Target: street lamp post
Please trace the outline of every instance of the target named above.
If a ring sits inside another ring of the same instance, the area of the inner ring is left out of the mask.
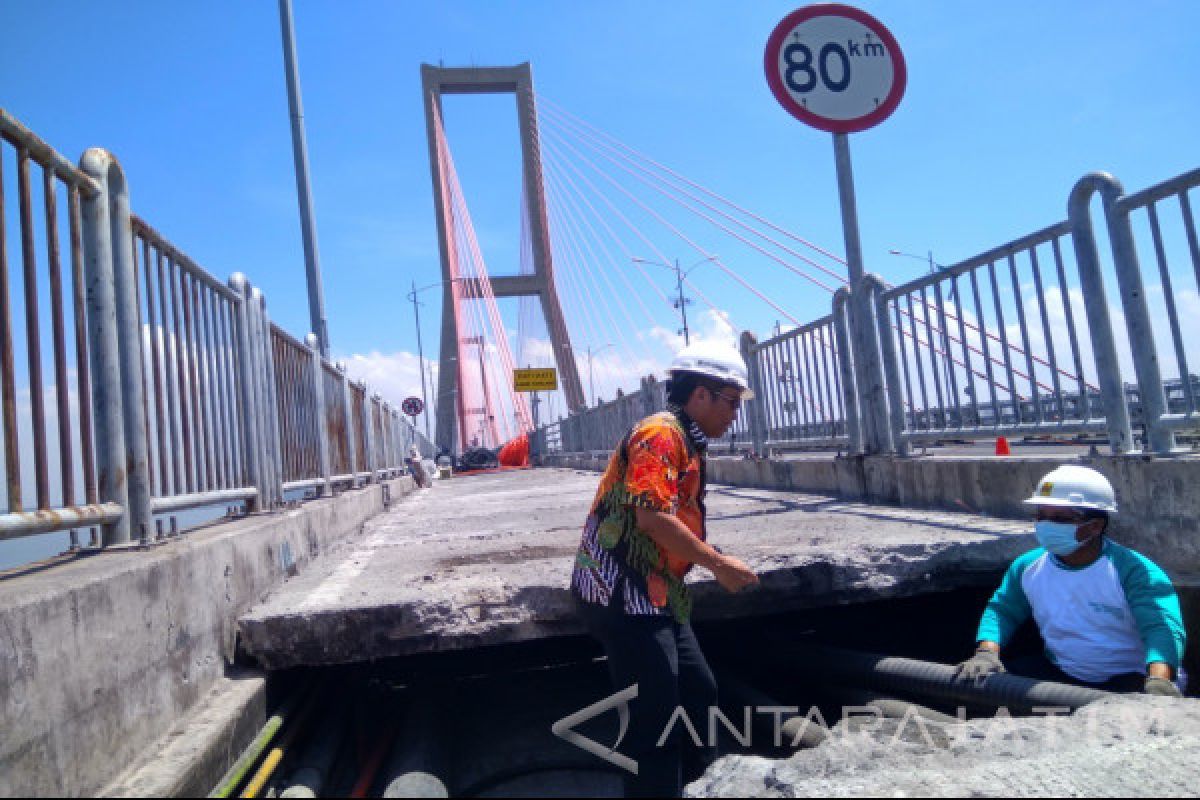
[[[441,281],[419,288],[415,287],[415,281],[412,282],[412,289],[407,296],[414,306],[414,312],[416,327],[422,394],[422,401],[425,407],[425,422],[426,438],[432,441],[429,418],[430,412],[427,392],[420,321],[419,316],[419,308],[422,304],[418,300],[419,292],[451,283],[461,279],[455,278],[448,281]]]
[[[594,351],[590,345],[586,348],[587,360],[588,358],[589,384],[592,402],[590,403],[594,407],[596,404],[596,398],[594,386],[593,357],[608,348],[615,346],[611,343],[606,343]]]
[[[322,357],[330,358],[330,345],[324,303],[315,220],[308,170],[308,157],[296,53],[291,0],[279,0],[280,18],[292,135],[294,161],[306,271],[311,329],[316,336]]]
[[[681,331],[685,340],[685,346],[690,344],[690,333],[686,313],[686,305],[692,301],[684,295],[683,286],[683,279],[697,268],[705,263],[716,260],[718,256],[714,254],[703,259],[690,266],[687,270],[681,270],[679,260],[675,259],[673,264],[648,260],[637,257],[632,258],[632,262],[663,267],[674,271],[677,283],[677,298],[674,305],[681,311],[682,327]]]
[[[927,251],[927,256],[924,257],[894,249],[889,249],[888,254],[907,257],[926,262],[928,266],[928,270],[929,274],[934,274],[939,269],[945,269],[944,265],[938,264],[934,261],[932,251]]]
[[[683,278],[683,274],[680,269],[678,258],[674,259],[674,267],[677,280],[677,288],[678,304],[682,320],[682,325],[685,341],[685,346],[690,344],[690,337],[686,314],[686,307],[688,300],[684,295],[682,282]]]
[[[429,421],[428,396],[425,374],[421,330],[419,314],[419,308],[421,304],[418,300],[416,286],[413,280],[412,289],[408,296],[414,306],[414,311],[419,359],[419,369],[421,381],[422,397],[425,412],[425,422],[426,438],[430,440],[431,436]]]

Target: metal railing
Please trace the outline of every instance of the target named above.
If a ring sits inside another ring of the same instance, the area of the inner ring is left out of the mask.
[[[92,395],[91,337],[87,323],[88,278],[85,272],[84,218],[99,215],[106,200],[101,184],[65,159],[0,108],[0,403],[4,435],[4,467],[7,513],[0,514],[0,540],[63,529],[72,530],[72,545],[80,544],[74,529],[111,523],[123,514],[122,504],[113,501],[122,485],[122,477],[96,473],[97,425],[107,425],[112,419],[95,420],[91,403],[78,401]],[[12,156],[16,162],[17,236],[20,242],[24,327],[14,324],[22,314],[13,302],[8,255],[10,181],[2,165]],[[46,353],[43,346],[44,322],[40,315],[46,298],[50,305],[50,351],[52,386],[45,385]],[[41,287],[37,239],[41,238],[47,286]],[[42,200],[40,233],[34,199],[39,192]],[[47,425],[46,395],[53,394],[53,413]],[[64,242],[70,281],[64,284]],[[27,356],[19,368],[16,353],[23,347]]]
[[[759,343],[746,332],[740,343],[756,398],[747,403],[730,433],[713,449],[765,454],[796,448],[835,448],[853,453],[907,453],[914,443],[1028,434],[1103,434],[1116,454],[1135,451],[1134,427],[1142,429],[1141,448],[1163,456],[1176,451],[1176,433],[1200,430],[1200,378],[1194,372],[1197,312],[1182,307],[1200,297],[1200,245],[1189,193],[1200,187],[1200,170],[1194,170],[1128,196],[1114,177],[1097,172],[1080,179],[1069,194],[1067,219],[901,286],[889,287],[877,276],[868,274],[854,290],[868,295],[871,318],[859,320],[849,313],[849,288],[834,293],[833,314]],[[553,442],[562,453],[611,450],[642,408],[646,414],[661,408],[662,383],[636,392],[546,426],[535,437],[535,452],[549,452]],[[1096,193],[1102,200],[1112,265],[1102,260],[1088,207]],[[1113,320],[1106,288],[1106,275],[1115,274],[1123,331]],[[861,338],[872,351],[857,353],[850,347],[856,325],[868,328]],[[1158,282],[1146,288],[1141,258],[1154,265]],[[1135,385],[1124,382],[1122,355],[1136,376]],[[1171,269],[1172,258],[1190,263],[1191,271]],[[859,359],[867,386],[859,386],[854,365]]]
[[[141,336],[146,467],[153,512],[175,511],[220,503],[235,503],[255,497],[258,491],[245,468],[244,444],[246,437],[238,399],[241,394],[241,377],[238,373],[235,324],[241,300],[233,290],[215,280],[140,218],[131,215],[134,270],[138,277],[138,307]]]
[[[851,367],[849,360],[843,357],[846,345],[836,333],[836,326],[845,326],[846,306],[842,302],[835,313],[757,344],[745,339],[742,348],[756,394],[747,409],[757,410],[761,427],[757,437],[769,450],[819,446],[848,447],[851,440],[842,385]]]
[[[115,546],[166,538],[164,520],[185,509],[245,504],[247,510],[271,510],[285,501],[285,493],[314,488],[318,495],[401,473],[412,444],[430,458],[435,448],[390,405],[319,356],[311,333],[303,343],[271,323],[263,294],[238,273],[223,285],[132,211],[121,165],[104,149],[87,150],[77,168],[0,108],[0,414],[4,435],[4,471],[8,512],[0,515],[0,539],[70,530],[72,547],[81,546],[77,531],[91,528],[90,546]],[[6,236],[12,215],[20,236],[23,306],[12,304]],[[16,160],[16,215],[5,210],[10,194],[3,168],[5,159]],[[70,281],[63,283],[64,241]],[[18,369],[16,352],[26,350],[24,369]],[[35,220],[35,195],[44,207]],[[49,309],[48,334],[41,309]],[[23,315],[23,331],[12,323]]]
[[[1080,342],[1090,340],[1087,315],[1078,316],[1071,301],[1081,284],[1064,245],[1070,235],[1070,224],[1065,221],[945,269],[894,288],[885,288],[878,280],[867,280],[868,290],[875,293],[877,322],[886,375],[892,436],[899,452],[905,452],[910,442],[1029,433],[1104,433],[1108,428],[1099,399],[1099,387],[1087,380]]]
[[[1163,453],[1175,447],[1173,432],[1200,429],[1200,377],[1191,371],[1197,364],[1188,365],[1186,323],[1190,321],[1193,337],[1197,318],[1180,313],[1180,297],[1191,296],[1193,316],[1200,308],[1200,244],[1189,192],[1200,187],[1200,168],[1130,195],[1122,195],[1120,184],[1110,176],[1098,178],[1117,269],[1117,278],[1134,358],[1140,401],[1135,419],[1146,426],[1150,448]],[[1185,247],[1190,266],[1191,290],[1176,287],[1176,278],[1172,276],[1170,254],[1179,254]],[[1156,266],[1161,298],[1143,290],[1140,253]],[[1174,379],[1162,377],[1164,371],[1176,373]],[[1136,236],[1134,222],[1139,223],[1142,236]],[[1170,350],[1158,345],[1170,341]],[[1163,324],[1169,335],[1163,335]]]

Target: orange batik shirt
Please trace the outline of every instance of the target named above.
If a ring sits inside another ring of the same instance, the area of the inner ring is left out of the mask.
[[[636,525],[636,506],[676,515],[697,538],[705,540],[704,485],[706,437],[681,410],[675,409],[649,416],[628,432],[612,455],[600,483],[585,526],[572,577],[572,591],[583,601],[608,607],[615,598],[627,614],[648,615],[671,613],[680,624],[689,621],[692,601],[683,579],[693,564],[669,554]]]

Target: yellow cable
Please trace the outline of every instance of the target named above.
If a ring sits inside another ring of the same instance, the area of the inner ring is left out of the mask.
[[[253,777],[242,792],[241,797],[246,798],[255,798],[265,785],[282,759],[284,752],[283,747],[275,747],[270,751]]]

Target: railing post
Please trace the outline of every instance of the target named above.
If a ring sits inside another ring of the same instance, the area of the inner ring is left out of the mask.
[[[866,386],[859,384],[859,407],[865,433],[864,440],[868,454],[884,454],[894,452],[885,386],[882,358],[871,290],[872,276],[864,274],[852,292],[863,294],[862,302],[854,303],[852,294],[850,316],[852,329],[857,331],[862,353],[855,352],[862,360],[859,376],[867,382]],[[863,318],[857,319],[860,312]]]
[[[318,460],[320,475],[325,481],[319,491],[319,496],[327,496],[332,493],[331,470],[328,439],[328,409],[324,396],[324,384],[322,362],[317,336],[310,332],[304,340],[309,350],[315,409],[315,433],[318,449]]]
[[[257,382],[255,378],[255,358],[253,354],[249,306],[250,286],[242,273],[234,273],[227,282],[237,295],[235,318],[235,345],[240,387],[239,399],[246,440],[241,447],[245,461],[243,466],[248,480],[258,491],[258,495],[249,502],[248,511],[259,511],[269,507],[266,482],[263,477],[263,452],[260,424],[263,414],[260,410]]]
[[[394,465],[392,415],[392,410],[386,401],[381,401],[381,436],[383,444],[383,454],[385,477],[389,477]]]
[[[380,461],[380,470],[384,473],[382,477],[387,478],[391,464],[389,440],[388,436],[389,426],[388,416],[390,412],[385,402],[380,395],[378,399],[379,419],[379,437],[380,441],[378,446]]]
[[[251,290],[251,298],[258,322],[260,348],[262,363],[261,378],[264,387],[263,396],[267,412],[265,416],[266,434],[264,438],[266,447],[271,508],[281,504],[283,499],[282,488],[282,477],[283,473],[279,408],[273,354],[271,324],[267,311],[265,297],[259,289],[255,288]]]
[[[95,179],[101,187],[101,192],[82,201],[82,222],[84,242],[88,333],[94,427],[94,442],[97,473],[97,496],[100,502],[119,504],[126,512],[117,520],[102,527],[102,544],[106,546],[129,543],[131,536],[131,523],[122,402],[121,372],[113,257],[112,227],[108,178],[111,158],[104,150],[94,148],[86,151],[80,162],[81,169]]]
[[[369,476],[368,483],[377,483],[377,469],[373,425],[373,409],[374,399],[371,395],[367,384],[363,382],[363,421],[365,456],[365,468]]]
[[[138,298],[138,281],[130,214],[130,202],[127,184],[119,163],[110,156],[111,163],[107,171],[111,212],[112,237],[119,352],[123,401],[124,428],[131,531],[145,545],[151,538],[152,521],[146,391],[144,369],[142,324]]]
[[[859,393],[856,383],[856,371],[854,367],[854,353],[851,344],[848,309],[850,296],[848,288],[842,286],[834,294],[832,307],[833,311],[833,325],[838,352],[841,381],[849,445],[849,454],[853,455],[860,454],[863,450],[863,441],[861,421],[859,410]]]
[[[755,455],[766,456],[766,435],[762,409],[763,395],[761,372],[756,352],[757,340],[751,331],[743,331],[739,343],[742,357],[747,366],[749,387],[754,391],[754,397],[747,401],[744,406],[753,449]]]
[[[393,435],[394,457],[394,466],[398,473],[402,471],[408,454],[408,447],[405,438],[407,436],[408,418],[403,412],[394,409]],[[419,452],[421,448],[417,447]]]
[[[1068,202],[1068,217],[1084,301],[1096,370],[1104,404],[1110,447],[1115,454],[1128,452],[1132,445],[1132,432],[1101,267],[1089,207],[1092,194],[1116,183],[1115,179],[1105,173],[1091,173],[1078,181],[1071,191]],[[1120,186],[1116,184],[1116,193],[1120,195]]]
[[[1137,380],[1146,429],[1146,448],[1160,454],[1170,454],[1175,448],[1176,443],[1173,431],[1161,419],[1168,411],[1151,316],[1147,305],[1145,288],[1128,211],[1120,202],[1124,195],[1123,186],[1109,175],[1100,188],[1113,258]]]
[[[116,405],[122,419],[121,429],[123,458],[118,467],[125,475],[127,501],[121,501],[126,506],[129,529],[124,542],[136,535],[140,543],[147,544],[151,535],[151,500],[141,325],[137,288],[137,272],[134,260],[129,198],[125,177],[117,160],[108,152],[94,147],[85,153],[81,168],[102,185],[107,202],[113,306],[115,316],[120,402]]]
[[[339,365],[338,369],[343,397],[344,426],[346,439],[346,450],[351,480],[351,488],[357,487],[357,453],[358,445],[353,422],[353,395],[346,372],[343,366]]]
[[[389,455],[387,465],[388,470],[393,472],[397,469],[401,462],[401,458],[399,454],[397,438],[398,426],[398,413],[386,403],[387,413],[385,418],[387,426],[387,432],[385,440],[387,443]]]
[[[881,350],[882,366],[887,385],[886,397],[890,423],[889,429],[891,446],[898,455],[908,455],[910,449],[907,441],[904,437],[905,421],[903,393],[893,331],[889,320],[887,305],[884,296],[887,286],[877,274],[869,273],[864,278],[864,284],[873,299],[872,306],[874,310]]]

